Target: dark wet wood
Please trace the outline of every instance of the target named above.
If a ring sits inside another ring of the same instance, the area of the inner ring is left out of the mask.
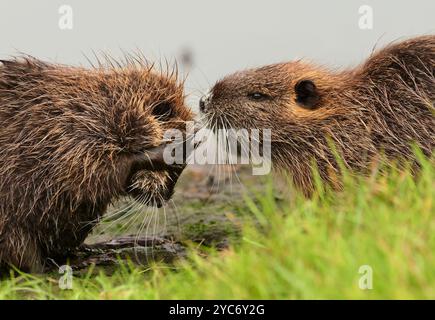
[[[73,252],[63,259],[50,259],[47,264],[47,269],[54,269],[63,264],[69,264],[75,272],[86,268],[92,265],[105,267],[117,265],[128,260],[139,265],[148,265],[153,262],[161,262],[170,263],[177,259],[185,256],[185,249],[180,243],[174,242],[168,239],[157,237],[148,237],[126,236],[113,239],[109,241],[90,244],[83,244]]]

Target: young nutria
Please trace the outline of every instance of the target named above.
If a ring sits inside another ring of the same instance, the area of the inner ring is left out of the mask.
[[[316,162],[322,179],[337,186],[338,165],[331,149],[331,141],[347,168],[366,172],[373,160],[382,155],[388,159],[415,160],[412,144],[416,144],[427,157],[431,155],[435,145],[434,103],[435,99],[435,35],[428,35],[389,45],[371,56],[366,62],[352,70],[335,72],[301,61],[276,64],[234,73],[217,82],[208,95],[200,100],[200,109],[214,126],[225,126],[237,129],[271,129],[271,158],[277,167],[289,170],[296,185],[308,195],[313,191],[312,160]]]
[[[160,145],[165,130],[171,128],[183,130],[185,121],[192,119],[192,112],[185,106],[182,84],[177,81],[176,73],[158,72],[144,61],[127,60],[123,65],[117,64],[103,65],[90,69],[45,63],[33,58],[26,57],[2,62],[0,66],[0,244],[0,265],[13,265],[25,271],[41,270],[47,257],[54,257],[62,255],[81,244],[111,202],[121,196],[131,195],[144,204],[159,205],[172,195],[174,185],[181,171],[180,167],[164,171],[146,171],[153,168],[147,152]]]

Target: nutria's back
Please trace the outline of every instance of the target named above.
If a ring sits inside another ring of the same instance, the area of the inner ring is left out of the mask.
[[[390,45],[376,53],[363,64],[357,76],[362,78],[357,96],[360,102],[370,111],[370,115],[377,118],[373,121],[375,125],[382,124],[379,130],[374,130],[372,138],[377,149],[383,149],[388,156],[401,156],[413,160],[414,154],[411,144],[416,143],[426,155],[430,156],[435,147],[435,111],[434,107],[435,95],[435,36],[424,36]]]
[[[429,35],[392,44],[375,53],[364,63],[354,69],[337,72],[302,61],[282,63],[239,72],[225,77],[212,88],[209,95],[201,101],[200,108],[213,124],[227,124],[234,129],[272,129],[272,160],[278,167],[286,169],[291,173],[296,184],[308,194],[312,191],[314,184],[311,168],[312,159],[316,161],[323,179],[333,183],[339,170],[328,140],[332,140],[346,166],[364,172],[368,170],[371,162],[383,153],[388,159],[416,160],[411,144],[416,143],[427,156],[431,155],[435,146],[435,125],[434,112],[435,90],[435,35]]]

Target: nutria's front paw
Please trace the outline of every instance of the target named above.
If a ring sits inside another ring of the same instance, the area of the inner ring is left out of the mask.
[[[130,188],[128,192],[139,202],[142,204],[159,207],[163,206],[166,201],[170,200],[173,194],[176,183],[184,167],[179,170],[167,171],[157,171],[141,170],[134,174],[132,178]]]
[[[186,166],[185,164],[166,164],[163,154],[167,145],[164,143],[157,147],[149,150],[147,152],[137,156],[132,167],[127,183],[126,192],[135,198],[135,200],[142,204],[160,207],[172,197],[177,180]]]

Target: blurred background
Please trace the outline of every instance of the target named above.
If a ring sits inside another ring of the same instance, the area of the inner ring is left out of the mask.
[[[90,65],[85,56],[92,57],[94,51],[105,51],[116,57],[121,56],[123,50],[128,52],[140,49],[150,60],[177,59],[184,75],[188,75],[186,87],[189,104],[196,109],[198,98],[217,80],[226,74],[240,69],[303,57],[333,67],[348,67],[356,64],[370,54],[375,45],[379,46],[399,38],[435,32],[435,0],[396,1],[351,0],[309,1],[259,0],[219,1],[193,0],[174,1],[162,0],[133,1],[93,0],[52,0],[48,1],[0,0],[0,59],[22,52],[45,60],[74,65]],[[363,5],[371,6],[373,15],[372,28],[360,29],[359,22],[364,12],[358,12]],[[65,14],[72,16],[72,23],[65,28]],[[71,11],[60,9],[66,4]]]

